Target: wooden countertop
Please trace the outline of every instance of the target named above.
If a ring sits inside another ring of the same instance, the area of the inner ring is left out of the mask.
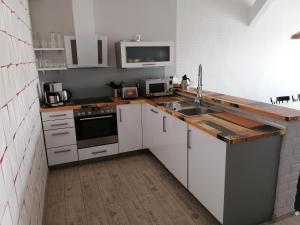
[[[92,104],[86,104],[87,107],[87,105],[89,106],[100,107],[116,105],[129,104],[145,103],[145,99],[143,98],[134,99],[130,100],[124,100],[121,98],[112,98],[113,101],[111,102],[104,102],[106,103],[100,102],[96,102]],[[49,107],[45,106],[45,105],[40,108],[40,112],[53,112],[57,111],[70,110],[79,109],[83,106],[86,106],[84,105],[73,105],[72,102],[68,102],[67,105],[55,107]]]
[[[203,97],[204,101],[210,102],[214,102],[220,104],[240,109],[246,111],[254,113],[260,115],[284,121],[300,120],[300,110],[298,110],[270,104],[253,100],[242,98],[232,96],[208,91],[203,91]],[[196,92],[191,90],[184,91],[180,89],[175,90],[180,93],[184,93],[192,96],[196,96]]]
[[[190,117],[186,117],[179,113],[163,106],[159,106],[158,103],[166,102],[171,101],[185,100],[187,98],[180,96],[173,96],[169,97],[162,97],[158,98],[148,99],[141,98],[133,100],[124,100],[120,98],[113,98],[113,103],[96,103],[91,105],[96,107],[106,106],[127,104],[148,103],[160,109],[165,112],[178,118],[197,128],[202,130],[215,137],[230,144],[237,144],[257,139],[278,135],[282,135],[286,134],[286,130],[265,124],[227,112],[218,112],[196,116]],[[67,110],[80,109],[82,105],[67,105],[69,106],[64,106],[49,108],[41,108],[40,112],[49,112]]]

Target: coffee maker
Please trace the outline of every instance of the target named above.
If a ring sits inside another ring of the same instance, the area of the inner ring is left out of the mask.
[[[48,106],[54,107],[63,105],[64,104],[62,100],[61,102],[60,94],[63,90],[62,85],[62,83],[56,82],[48,82],[50,83],[46,83],[43,85],[45,102]]]

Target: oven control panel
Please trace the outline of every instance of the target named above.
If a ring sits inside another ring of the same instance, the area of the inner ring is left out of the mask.
[[[78,109],[74,110],[74,117],[86,117],[99,115],[108,114],[112,114],[116,113],[116,107],[114,106],[108,106],[106,107],[83,107],[80,109]]]

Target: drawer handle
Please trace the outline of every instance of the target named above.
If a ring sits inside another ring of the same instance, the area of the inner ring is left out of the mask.
[[[62,123],[58,124],[52,124],[51,127],[64,126],[68,125],[68,123]]]
[[[108,152],[106,151],[108,150],[104,150],[100,151],[93,152],[91,153],[95,155],[96,154],[100,154]]]
[[[64,150],[56,151],[53,153],[58,154],[69,152],[71,151],[71,149],[68,149]]]
[[[52,136],[66,135],[70,133],[71,132],[63,132],[59,133],[53,133]]]
[[[153,113],[158,114],[160,112],[158,112],[153,109],[149,110],[153,112]]]
[[[48,117],[60,117],[67,116],[67,114],[59,114],[55,115],[51,115]]]

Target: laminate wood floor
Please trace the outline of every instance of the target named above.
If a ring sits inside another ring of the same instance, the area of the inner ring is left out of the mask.
[[[134,155],[103,161],[59,169],[51,170],[49,174],[48,182],[46,206],[44,225],[220,225],[216,220],[150,153],[142,153]],[[292,217],[278,223],[278,225],[300,225],[300,217]]]

